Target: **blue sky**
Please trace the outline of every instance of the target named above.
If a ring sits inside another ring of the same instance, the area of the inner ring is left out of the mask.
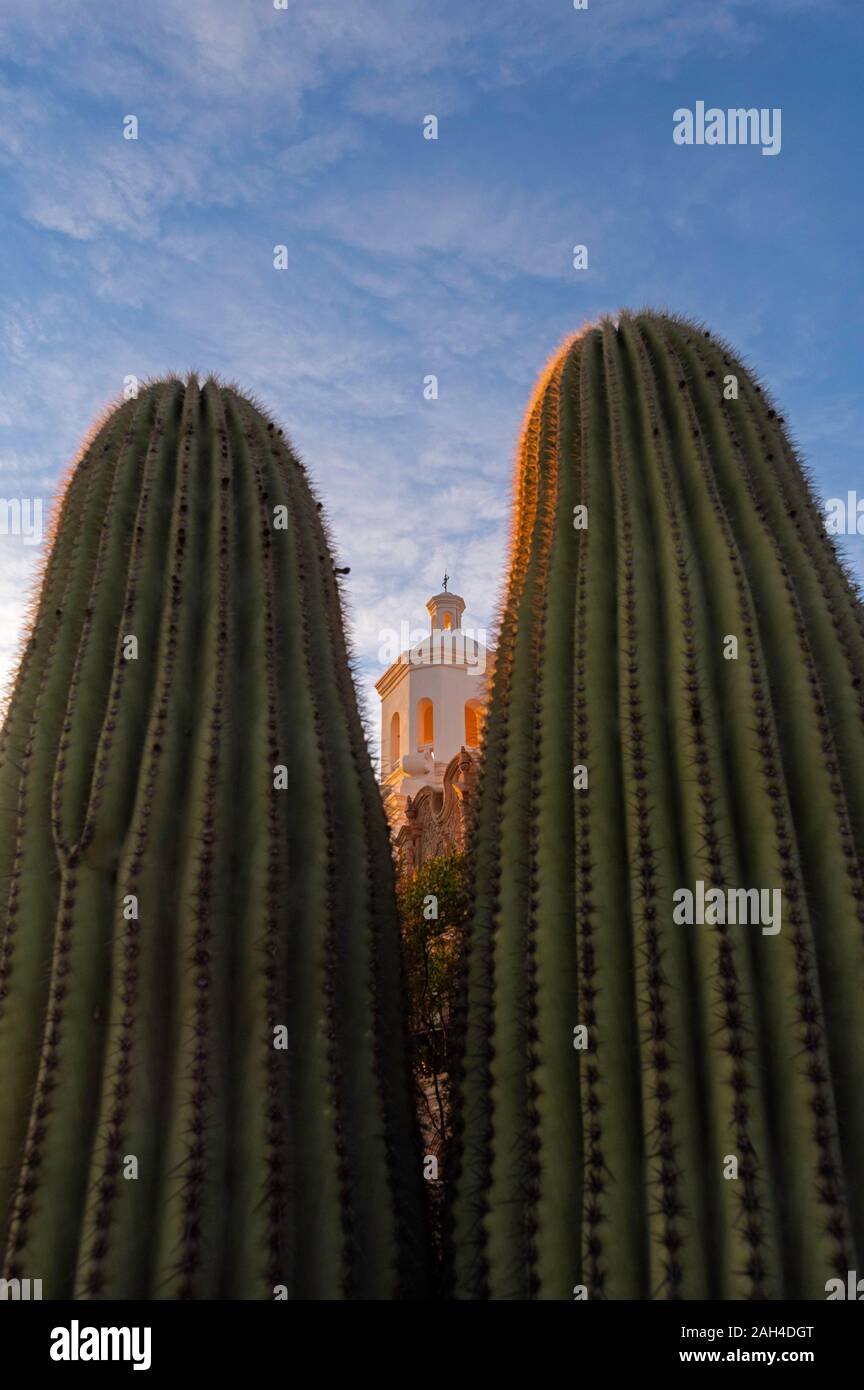
[[[0,494],[48,499],[94,416],[122,390],[123,378],[193,368],[232,377],[274,411],[310,467],[332,521],[367,701],[384,629],[425,623],[424,603],[448,568],[473,627],[490,627],[502,581],[513,451],[532,383],[554,346],[586,320],[625,306],[653,305],[703,319],[744,353],[777,397],[825,499],[863,486],[860,66],[864,9],[856,0],[595,0],[582,12],[563,0],[291,0],[285,12],[262,0],[4,0],[0,20],[0,160],[3,255],[0,279]],[[672,139],[674,109],[696,104],[782,108],[782,152],[771,159],[753,147],[676,147]],[[39,549],[0,535],[0,679],[10,665]],[[864,536],[845,542],[856,572],[864,577]],[[573,270],[572,247],[588,245],[589,270]],[[138,116],[139,140],[123,139],[123,118]],[[426,115],[439,117],[438,141],[422,138]],[[288,269],[273,269],[274,245],[288,246]],[[439,399],[423,400],[427,374],[439,379]]]

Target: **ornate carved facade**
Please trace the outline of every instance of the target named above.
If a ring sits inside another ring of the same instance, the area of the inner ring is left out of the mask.
[[[442,787],[425,786],[413,797],[409,797],[404,809],[404,822],[394,836],[394,848],[400,872],[413,873],[431,858],[464,848],[467,828],[477,783],[478,768],[475,756],[463,747],[452,759],[445,770]]]

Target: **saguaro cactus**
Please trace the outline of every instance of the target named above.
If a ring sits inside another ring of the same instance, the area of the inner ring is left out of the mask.
[[[775,408],[732,351],[692,324],[646,312],[600,323],[569,341],[547,367],[528,411],[517,460],[511,558],[489,709],[473,851],[474,905],[467,950],[463,1059],[456,1086],[451,1252],[453,1289],[460,1298],[824,1298],[828,1281],[864,1260],[864,929],[861,858],[864,841],[864,618]],[[751,922],[676,923],[676,892],[780,889],[781,929],[771,934]]]
[[[303,467],[273,424],[236,390],[191,378],[160,381],[113,410],[83,452],[66,489],[2,738],[0,857],[6,889],[0,961],[0,1213],[5,1235],[5,1276],[42,1279],[44,1297],[180,1298],[387,1298],[423,1292],[422,1178],[404,1048],[397,920],[387,830],[357,711],[328,539]]]

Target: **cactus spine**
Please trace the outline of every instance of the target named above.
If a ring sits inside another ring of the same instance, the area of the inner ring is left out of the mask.
[[[422,1181],[404,1047],[396,914],[387,830],[356,706],[327,536],[303,467],[272,423],[234,389],[194,379],[158,382],[112,411],[86,448],[68,483],[2,737],[0,860],[7,890],[0,957],[0,1207],[7,1277],[41,1278],[46,1298],[229,1298],[316,1297],[389,1298],[423,1293]]]
[[[457,1298],[571,1298],[580,1284],[591,1298],[825,1298],[825,1282],[864,1259],[864,883],[864,611],[836,556],[780,418],[741,362],[700,328],[669,317],[637,313],[587,329],[564,346],[542,376],[527,415],[517,461],[511,558],[491,693],[473,849],[474,908],[466,956],[462,1060],[455,1086],[456,1173],[450,1214],[451,1278]],[[708,887],[781,889],[782,927],[774,936],[750,924],[675,925],[672,893],[700,882]],[[738,637],[739,659],[725,659],[726,637]],[[587,1049],[573,1047],[577,1027],[587,1027]],[[587,768],[587,789],[574,786],[577,767]]]

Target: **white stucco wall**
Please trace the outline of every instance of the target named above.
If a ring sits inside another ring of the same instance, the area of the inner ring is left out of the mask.
[[[489,652],[470,632],[463,632],[460,625],[465,603],[460,596],[444,591],[427,602],[431,623],[429,635],[401,654],[375,685],[381,699],[381,781],[391,823],[403,813],[409,797],[415,797],[424,786],[442,787],[446,768],[463,747],[472,748],[477,745],[468,741],[465,720],[466,703],[477,702],[481,719],[486,700]],[[431,748],[421,742],[420,702],[426,699],[432,702],[434,728]],[[400,761],[394,768],[390,755],[390,726],[394,712],[400,717]],[[452,627],[444,626],[448,617]]]
[[[390,760],[390,730],[392,715],[398,712],[400,720],[400,758],[412,749],[409,733],[410,707],[408,680],[403,678],[394,687],[382,703],[381,712],[381,774],[382,778],[392,771]]]
[[[419,753],[422,749],[419,707],[423,698],[432,700],[434,729],[433,748],[436,763],[447,763],[466,744],[465,707],[469,701],[477,701],[482,709],[486,695],[486,654],[484,648],[469,638],[469,665],[450,661],[452,650],[448,633],[443,650],[424,642],[402,656],[380,683],[386,688],[381,707],[381,777],[386,777],[393,771],[390,762],[390,725],[394,711],[400,715],[400,756]],[[464,640],[460,634],[453,634],[457,643]]]
[[[436,761],[449,762],[465,743],[465,704],[472,699],[483,700],[483,678],[466,670],[442,665],[417,667],[410,671],[406,681],[410,711],[410,751],[415,752],[420,749],[419,705],[423,698],[431,699],[433,707],[434,733],[433,747]]]

